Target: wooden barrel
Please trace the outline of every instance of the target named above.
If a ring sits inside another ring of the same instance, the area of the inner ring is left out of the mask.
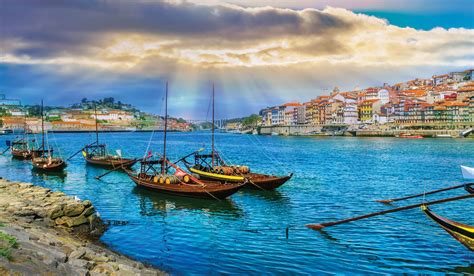
[[[179,180],[177,176],[173,175],[167,175],[165,178],[165,183],[168,184],[175,184],[179,183]]]
[[[185,183],[189,183],[191,179],[189,175],[187,174],[183,176],[183,182]]]
[[[165,182],[165,180],[163,176],[160,176],[159,178],[159,182],[160,184],[164,184]]]
[[[223,174],[228,175],[232,175],[234,173],[234,169],[231,167],[225,166],[227,167],[222,167]]]
[[[159,177],[155,175],[153,179],[153,182],[156,183],[159,181]]]

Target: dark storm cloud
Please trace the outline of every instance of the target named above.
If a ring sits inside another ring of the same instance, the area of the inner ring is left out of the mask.
[[[48,52],[86,50],[78,45],[104,40],[103,33],[140,33],[156,35],[164,35],[190,38],[203,37],[218,37],[224,40],[256,40],[272,37],[302,35],[312,35],[324,33],[330,30],[350,28],[350,24],[332,15],[316,10],[297,11],[271,8],[245,9],[237,7],[223,6],[205,6],[184,2],[180,3],[128,1],[102,1],[98,0],[84,1],[40,1],[26,0],[14,1],[0,0],[1,39],[10,39],[15,38],[32,44],[16,50],[18,54],[25,54],[33,56],[49,56]]]

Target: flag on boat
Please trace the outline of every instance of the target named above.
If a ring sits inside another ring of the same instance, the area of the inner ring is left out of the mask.
[[[9,147],[11,146],[11,141],[10,140],[6,140],[6,146]]]
[[[87,152],[83,150],[82,153],[83,156],[86,157],[87,157]]]
[[[146,158],[151,158],[153,155],[151,149],[148,153],[148,154]]]
[[[461,170],[462,172],[463,178],[468,179],[474,179],[474,168],[472,168],[465,166],[461,166]]]
[[[122,157],[122,153],[121,149],[117,149],[116,152],[119,157]]]

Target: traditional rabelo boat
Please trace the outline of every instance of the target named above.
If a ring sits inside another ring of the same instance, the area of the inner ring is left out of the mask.
[[[212,146],[210,154],[201,154],[197,151],[194,155],[194,163],[187,161],[185,157],[181,159],[190,172],[198,175],[202,179],[224,182],[240,182],[247,181],[246,188],[249,188],[263,190],[273,190],[281,186],[291,178],[293,174],[291,174],[284,176],[278,176],[251,172],[250,168],[247,166],[236,166],[227,164],[215,149],[215,127],[214,88],[214,84],[212,87]]]
[[[66,166],[67,166],[66,162],[59,157],[53,157],[53,149],[49,148],[45,149],[45,136],[44,125],[43,104],[43,100],[41,103],[41,116],[42,138],[42,143],[39,149],[35,151],[34,157],[32,159],[32,163],[33,169],[40,171],[49,172],[56,172],[63,171]]]
[[[468,248],[469,250],[474,251],[474,227],[464,224],[456,222],[440,216],[433,212],[428,207],[423,205],[422,210],[426,215],[438,224],[447,232],[453,237]]]
[[[96,106],[94,106],[95,118],[95,124],[96,140],[94,143],[87,145],[82,149],[82,153],[84,158],[88,164],[105,168],[109,169],[122,168],[129,168],[133,166],[138,160],[137,159],[123,158],[121,154],[115,155],[111,155],[107,153],[107,149],[105,144],[100,144],[99,141],[98,124],[97,115],[97,111]]]
[[[28,129],[26,123],[26,117],[25,115],[24,122],[24,131],[22,136],[17,139],[13,140],[12,142],[8,141],[7,140],[7,144],[10,148],[11,152],[13,158],[23,160],[28,160],[32,159],[33,155],[34,157],[36,152],[34,149],[34,147],[30,146],[29,140],[28,137]]]
[[[306,224],[307,227],[314,230],[321,230],[324,228],[378,216],[412,209],[420,207],[424,213],[438,224],[453,237],[467,247],[469,250],[474,251],[474,227],[472,226],[453,221],[438,215],[429,209],[428,206],[467,199],[474,199],[474,184],[473,182],[440,189],[419,194],[384,200],[376,200],[381,203],[388,204],[399,201],[421,197],[446,191],[463,188],[469,193],[463,195],[415,204],[395,208],[344,219],[336,221],[314,224]],[[474,168],[472,168],[461,166],[463,177],[467,179],[474,179]]]
[[[161,193],[188,197],[212,199],[223,199],[233,194],[243,187],[245,181],[228,183],[222,183],[219,181],[209,181],[201,180],[187,173],[175,164],[168,160],[166,153],[167,121],[168,84],[166,84],[165,109],[164,139],[163,144],[163,154],[156,160],[152,160],[152,154],[148,154],[147,158],[140,161],[140,171],[136,173],[126,168],[124,169],[137,186]]]

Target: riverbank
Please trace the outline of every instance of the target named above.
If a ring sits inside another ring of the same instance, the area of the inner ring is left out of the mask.
[[[260,135],[272,135],[295,136],[341,136],[364,137],[396,137],[402,134],[419,135],[428,138],[457,138],[474,137],[474,129],[471,128],[467,129],[394,129],[365,129],[351,130],[344,126],[307,126],[303,125],[299,126],[282,126],[262,127],[258,130]]]
[[[68,196],[61,192],[54,192],[46,188],[35,186],[29,183],[13,182],[0,178],[0,273],[4,275],[31,275],[35,274],[48,275],[160,275],[164,273],[112,251],[101,244],[98,240],[107,228],[89,200],[80,200],[74,197]]]

